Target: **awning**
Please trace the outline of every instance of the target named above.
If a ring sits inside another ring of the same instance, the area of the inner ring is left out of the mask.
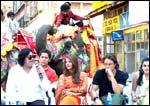
[[[29,49],[33,49],[31,50],[36,53],[35,46],[35,41],[34,36],[30,33],[29,33],[23,29],[19,29],[17,34],[16,41],[16,47],[21,50],[22,49],[26,47],[31,48]]]
[[[127,1],[94,1],[93,3],[93,7],[94,11],[90,12],[86,17],[88,17],[92,18],[98,15],[100,15],[107,11],[109,9],[111,9],[123,4],[124,3]]]

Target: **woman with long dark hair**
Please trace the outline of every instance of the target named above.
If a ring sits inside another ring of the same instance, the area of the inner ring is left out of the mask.
[[[85,97],[87,90],[88,83],[87,81],[87,77],[86,73],[80,71],[78,64],[78,60],[76,55],[67,55],[64,61],[64,69],[63,73],[59,78],[57,87],[56,92],[56,103],[59,105],[80,105],[81,103],[81,97]]]
[[[144,58],[142,61],[139,71],[134,73],[133,74],[132,79],[133,77],[132,82],[132,92],[131,96],[132,94],[132,100],[134,104],[135,102],[140,105],[149,105],[149,58]]]

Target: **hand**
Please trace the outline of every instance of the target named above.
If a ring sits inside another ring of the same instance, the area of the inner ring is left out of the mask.
[[[111,69],[107,68],[109,69],[106,69],[106,72],[109,77],[114,77],[114,75]]]
[[[106,69],[106,72],[109,78],[110,78],[114,77],[114,75],[111,69]]]
[[[132,98],[132,101],[135,102],[137,101],[137,98],[135,94]]]
[[[95,105],[103,105],[102,101],[98,98],[95,100]]]
[[[66,89],[65,92],[66,95],[68,95],[72,96],[73,95],[73,91],[72,93],[69,89]]]

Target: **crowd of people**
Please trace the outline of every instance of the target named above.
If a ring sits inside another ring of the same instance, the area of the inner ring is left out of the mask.
[[[89,93],[91,100],[95,101],[95,104],[100,105],[106,105],[106,103],[108,92],[110,92],[112,97],[112,105],[120,105],[124,103],[125,99],[122,93],[128,77],[127,73],[119,70],[119,65],[115,56],[113,55],[106,55],[103,60],[105,68],[100,70],[97,70],[94,76],[91,80],[92,80],[91,86],[89,86],[88,78],[87,73],[81,71],[79,67],[77,56],[76,54],[67,55],[63,63],[63,73],[58,77],[54,70],[47,64],[50,62],[50,52],[47,50],[42,50],[39,56],[35,56],[29,48],[24,48],[19,52],[18,59],[18,64],[12,67],[9,72],[6,87],[6,96],[10,103],[15,103],[13,102],[18,101],[22,104],[31,105],[45,105],[46,92],[48,92],[51,87],[50,87],[54,82],[58,82],[54,92],[55,104],[60,105],[83,105],[88,104],[87,97],[87,93]],[[144,58],[139,71],[133,74],[132,99],[135,103],[136,100],[138,104],[148,104],[149,98],[149,58]],[[140,87],[140,93],[136,93],[138,87]],[[34,64],[38,61],[38,65]],[[88,92],[89,87],[91,88]],[[139,98],[140,95],[140,100]]]
[[[34,54],[34,52],[29,48],[24,48],[19,52],[16,65],[10,68],[8,75],[6,86],[6,99],[2,98],[1,103],[3,106],[4,104],[11,105],[15,104],[26,105],[45,105],[49,104],[58,105],[91,105],[93,100],[95,105],[107,105],[107,97],[109,93],[111,93],[112,101],[112,105],[124,105],[126,101],[123,94],[123,90],[126,84],[128,77],[128,73],[124,71],[119,69],[119,64],[116,57],[114,55],[110,54],[105,55],[102,61],[104,65],[104,69],[95,69],[96,73],[94,73],[93,77],[89,77],[88,73],[81,68],[81,64],[79,64],[78,53],[66,53],[64,59],[63,57],[63,62],[62,73],[58,76],[55,70],[49,65],[52,60],[52,52],[45,48],[41,50],[38,54]],[[142,59],[141,65],[139,71],[133,72],[132,87],[132,99],[133,103],[135,102],[139,105],[149,105],[149,57]],[[71,5],[68,1],[61,6],[61,12],[56,18],[55,23],[55,27],[59,27],[61,23],[65,25],[70,23],[70,19],[78,20],[83,21],[81,20],[86,20],[89,18],[84,18],[76,15],[72,13],[71,9]],[[7,26],[12,32],[12,39],[16,34],[16,30],[18,27],[17,23],[13,21],[14,13],[10,12],[7,15],[10,20],[5,22],[5,18],[1,10],[1,23],[3,24],[3,28]],[[13,23],[11,28],[9,26],[9,22]],[[4,92],[3,91],[2,86],[0,91]],[[1,34],[6,31],[2,30]],[[91,100],[91,103],[88,101]]]

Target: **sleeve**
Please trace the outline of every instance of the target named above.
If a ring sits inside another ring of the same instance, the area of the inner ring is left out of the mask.
[[[99,81],[102,79],[100,79],[102,76],[100,70],[99,70],[97,71],[96,72],[96,73],[93,79],[92,84],[99,85]]]
[[[120,79],[118,83],[124,85],[125,87],[126,83],[126,82],[128,78],[128,73],[123,72],[123,74],[121,74]]]
[[[58,101],[59,100],[63,90],[64,90],[64,77],[65,76],[61,75],[58,80],[56,91],[56,97],[55,95],[56,101],[57,103]]]
[[[8,77],[6,85],[6,97],[8,101],[13,102],[14,100],[15,94],[16,96],[16,90],[15,79],[15,77],[16,79],[15,74],[13,69],[15,68],[12,68],[9,70]]]
[[[86,19],[82,17],[72,13],[72,11],[70,11],[70,13],[71,17],[75,20],[81,20],[81,21]]]
[[[61,23],[63,18],[62,14],[60,12],[60,14],[56,16],[56,19],[55,24],[57,27],[60,26]]]

